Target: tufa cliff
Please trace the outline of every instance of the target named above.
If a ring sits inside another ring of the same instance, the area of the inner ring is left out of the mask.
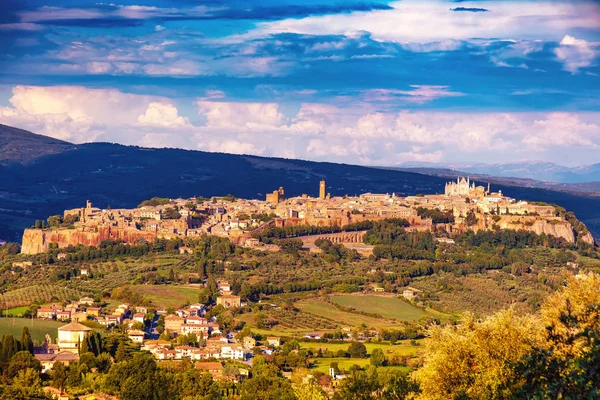
[[[506,230],[523,230],[533,232],[539,235],[543,234],[562,238],[571,243],[575,243],[575,235],[571,224],[567,221],[559,217],[546,217],[542,218],[535,216],[527,216],[503,215],[498,221],[494,221],[491,217],[487,216],[481,225],[481,222],[478,227],[480,229],[492,229],[495,224],[501,229]]]
[[[50,243],[57,243],[59,248],[64,248],[73,245],[97,246],[101,242],[105,240],[121,240],[126,243],[133,244],[139,239],[143,239],[149,242],[153,242],[157,236],[155,232],[151,232],[127,229],[114,228],[110,227],[98,227],[97,230],[92,232],[74,229],[25,229],[23,236],[21,253],[26,254],[35,254],[49,250]]]

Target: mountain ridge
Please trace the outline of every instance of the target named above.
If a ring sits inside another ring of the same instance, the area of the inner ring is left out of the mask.
[[[450,169],[466,173],[470,173],[500,177],[530,179],[547,182],[554,182],[568,184],[579,184],[600,181],[600,163],[570,167],[546,161],[513,161],[515,162],[497,163],[441,163],[419,162],[408,162],[395,165],[399,168],[435,168]]]

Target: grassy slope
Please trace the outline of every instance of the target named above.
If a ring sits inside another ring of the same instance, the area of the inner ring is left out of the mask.
[[[386,356],[398,355],[401,356],[417,354],[422,347],[418,346],[413,346],[407,341],[403,341],[398,344],[392,345],[385,343],[365,343],[368,354],[371,354],[374,349],[377,348],[381,348]],[[302,348],[317,350],[320,348],[322,349],[326,349],[335,353],[340,349],[347,350],[350,344],[348,343],[324,343],[314,342],[306,343],[304,342],[300,344]]]
[[[63,322],[32,319],[14,318],[0,318],[0,336],[10,334],[14,335],[15,337],[20,338],[21,332],[23,327],[27,326],[34,341],[43,341],[45,335],[48,334],[53,338],[58,336],[57,327],[67,325]]]
[[[368,367],[370,363],[369,359],[351,358],[318,358],[316,359],[312,359],[313,367],[316,370],[328,374],[330,366],[332,362],[337,362],[338,366],[341,370],[345,370],[349,369],[352,365],[357,365],[363,368]],[[394,369],[406,372],[411,370],[407,367],[396,366],[391,366],[387,367],[382,367],[388,369]]]
[[[398,328],[402,326],[399,322],[366,316],[358,314],[341,311],[334,306],[318,299],[298,301],[295,305],[301,310],[331,319],[336,321],[343,326],[359,326],[363,324],[370,327],[376,328]]]
[[[429,314],[420,309],[393,297],[371,296],[337,295],[331,296],[331,300],[344,307],[351,308],[359,311],[378,314],[385,318],[394,319],[404,321],[413,321]]]
[[[190,287],[167,285],[133,285],[130,290],[148,297],[156,307],[169,308],[176,308],[181,306],[186,303],[194,303],[198,301],[199,289]]]

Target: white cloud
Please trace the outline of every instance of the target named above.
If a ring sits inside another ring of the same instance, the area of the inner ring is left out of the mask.
[[[178,110],[174,105],[167,103],[151,102],[144,114],[138,116],[137,120],[141,125],[174,128],[191,127],[190,123],[188,118],[178,115]]]
[[[207,122],[207,126],[211,128],[228,128],[269,129],[279,126],[285,118],[279,111],[279,106],[275,103],[228,102],[221,102],[198,100],[196,103],[201,114],[205,115]]]
[[[599,57],[600,57],[600,42],[590,42],[582,39],[578,39],[568,35],[566,35],[561,41],[559,46],[555,50],[555,54],[560,61],[564,63],[564,69],[574,74],[578,73],[580,69],[596,65]]]
[[[450,91],[448,86],[422,85],[409,85],[413,90],[381,89],[371,89],[364,92],[364,101],[387,101],[400,99],[408,103],[423,104],[439,98],[448,97],[455,97],[464,96],[464,93]]]
[[[405,161],[454,161],[463,160],[501,162],[519,159],[556,159],[556,154],[572,158],[577,154],[579,162],[597,162],[597,150],[600,145],[600,112],[579,113],[569,112],[536,113],[413,111],[389,112],[379,111],[362,103],[341,107],[328,104],[304,103],[294,115],[285,115],[278,103],[227,102],[222,92],[206,92],[206,97],[195,102],[202,123],[192,124],[170,98],[123,93],[113,89],[95,89],[73,86],[42,87],[15,86],[8,106],[0,107],[0,122],[57,138],[75,142],[106,141],[157,147],[177,147],[243,154],[258,154],[268,156],[290,156],[308,159],[371,165],[390,165]],[[583,152],[587,154],[587,160],[578,155]],[[216,101],[209,97],[221,98]]]
[[[211,140],[208,144],[205,149],[212,152],[221,152],[234,154],[238,154],[259,155],[263,153],[263,149],[256,148],[254,144],[246,142],[242,142],[234,140],[226,140],[222,141],[218,140]]]
[[[262,36],[276,33],[323,34],[351,34],[355,32],[370,32],[376,41],[391,41],[404,44],[439,42],[440,49],[455,49],[457,45],[454,41],[469,40],[473,38],[507,38],[542,39],[557,40],[568,31],[579,28],[597,29],[600,16],[600,7],[594,2],[523,1],[518,3],[497,0],[486,2],[486,7],[492,11],[483,13],[453,12],[449,10],[449,3],[444,1],[405,0],[389,4],[395,9],[316,16],[260,23],[256,30],[250,32],[249,36]],[[431,51],[422,47],[420,51]]]
[[[48,87],[26,86],[14,86],[10,100],[11,107],[0,107],[0,122],[19,127],[56,138],[80,143],[98,140],[111,140],[126,143],[132,143],[138,140],[140,133],[132,129],[138,123],[137,116],[145,113],[152,102],[161,100],[152,96],[128,94],[115,89],[93,89],[77,86],[58,86]]]

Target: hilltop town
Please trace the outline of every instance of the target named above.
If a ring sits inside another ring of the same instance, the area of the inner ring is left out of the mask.
[[[408,222],[407,230],[453,233],[497,229],[523,230],[559,237],[571,243],[578,241],[593,244],[592,235],[583,227],[575,228],[554,206],[517,200],[502,193],[492,191],[489,185],[481,186],[463,177],[446,184],[444,194],[429,194],[400,197],[393,194],[365,193],[358,196],[332,197],[327,191],[326,180],[319,181],[318,196],[303,195],[287,198],[283,187],[266,195],[264,200],[240,199],[230,196],[207,198],[172,199],[156,198],[142,203],[136,209],[99,209],[88,201],[85,207],[67,210],[61,215],[50,217],[48,226],[41,224],[24,232],[21,251],[26,254],[35,254],[46,251],[53,244],[61,248],[73,245],[98,245],[101,241],[110,239],[132,244],[141,241],[151,242],[158,238],[193,238],[208,234],[227,238],[234,244],[245,246],[265,246],[255,238],[262,231],[269,228],[303,226],[338,228],[342,230],[347,226],[367,221],[401,218]]]
[[[592,273],[600,268],[600,254],[584,224],[560,206],[515,199],[465,178],[446,183],[443,194],[420,194],[406,197],[385,193],[365,193],[358,196],[331,196],[325,179],[315,183],[315,195],[287,196],[282,186],[259,200],[239,199],[232,196],[181,199],[151,198],[133,209],[96,208],[92,203],[54,215],[25,231],[21,253],[17,243],[0,245],[0,316],[11,316],[0,320],[0,369],[17,389],[38,396],[89,399],[138,399],[139,380],[153,379],[178,394],[144,398],[185,398],[185,393],[213,394],[211,399],[304,398],[293,394],[308,387],[321,399],[354,399],[357,383],[370,382],[361,399],[381,390],[415,393],[430,383],[418,374],[432,368],[432,360],[441,351],[423,345],[441,340],[430,332],[439,328],[454,336],[454,329],[479,325],[460,324],[460,318],[484,318],[481,330],[500,321],[498,338],[503,338],[507,326],[519,331],[509,336],[528,341],[536,334],[519,329],[541,322],[537,314],[548,296],[558,296],[565,284],[592,287],[598,278]],[[26,364],[31,388],[16,369]],[[270,395],[252,397],[265,378],[269,380],[262,389]],[[123,370],[134,374],[145,365],[149,368],[131,379],[122,377]],[[281,398],[278,387],[289,396]]]

